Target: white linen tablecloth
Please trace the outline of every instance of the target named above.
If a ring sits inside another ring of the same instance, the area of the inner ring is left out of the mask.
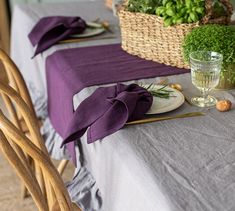
[[[88,145],[84,136],[79,144],[78,155],[82,152],[84,162],[95,178],[103,199],[102,210],[109,211],[130,211],[134,210],[161,211],[229,211],[235,210],[235,203],[234,199],[235,193],[235,110],[223,114],[213,109],[199,109],[185,103],[182,107],[178,109],[171,114],[202,110],[206,112],[207,116],[166,121],[126,127],[102,140]],[[93,45],[97,45],[120,42],[119,38],[115,39],[55,46],[33,60],[29,60],[33,53],[33,49],[27,38],[27,34],[39,18],[46,15],[65,15],[78,14],[82,17],[93,21],[96,17],[106,18],[116,23],[116,18],[112,16],[112,12],[105,10],[100,2],[87,2],[83,4],[76,4],[38,5],[21,6],[16,8],[13,19],[12,32],[12,57],[21,70],[27,82],[33,84],[39,92],[46,93],[45,80],[45,58],[57,49]],[[171,82],[177,82],[183,85],[185,95],[189,98],[197,93],[190,81],[190,74],[181,75],[168,77]],[[98,86],[94,86],[84,89],[73,98],[75,110],[81,101],[91,94]],[[235,91],[231,90],[227,92],[217,92],[218,97],[229,99],[235,104]],[[161,79],[139,80],[145,83],[156,82]]]

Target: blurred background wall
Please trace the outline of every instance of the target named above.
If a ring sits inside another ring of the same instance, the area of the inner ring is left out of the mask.
[[[71,0],[10,0],[10,3],[11,7],[15,4],[20,3],[24,3],[39,2],[67,2]],[[231,0],[234,6],[235,8],[235,0]]]
[[[14,6],[14,5],[22,3],[33,3],[37,2],[41,3],[40,2],[44,3],[45,2],[50,3],[54,2],[52,3],[57,2],[57,3],[61,2],[65,2],[78,1],[82,1],[80,0],[9,0],[10,9],[11,8],[15,7]]]

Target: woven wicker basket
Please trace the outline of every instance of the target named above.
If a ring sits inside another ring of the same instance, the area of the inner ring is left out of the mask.
[[[139,57],[177,67],[182,68],[188,68],[188,65],[184,63],[182,50],[181,45],[185,36],[194,28],[202,24],[213,23],[228,24],[230,21],[233,9],[231,2],[227,0],[220,0],[227,8],[227,15],[216,19],[211,19],[212,13],[212,0],[206,2],[206,14],[202,21],[197,23],[176,25],[168,27],[164,27],[162,18],[155,15],[152,15],[140,13],[135,13],[127,11],[124,5],[118,12],[118,16],[119,16],[121,32],[122,40],[122,48],[130,54],[139,56]]]

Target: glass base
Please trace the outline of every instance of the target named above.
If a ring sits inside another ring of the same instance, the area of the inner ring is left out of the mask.
[[[206,98],[200,97],[193,97],[191,100],[192,104],[199,107],[210,107],[215,106],[216,102],[217,104],[217,99],[215,97],[211,96],[207,96]]]

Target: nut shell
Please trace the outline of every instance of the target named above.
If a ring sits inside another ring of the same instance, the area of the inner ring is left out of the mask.
[[[217,110],[222,112],[229,111],[230,110],[232,105],[231,101],[227,100],[221,100],[216,103],[216,108]]]
[[[174,83],[176,84],[171,84],[170,87],[179,91],[182,91],[182,86],[180,84]]]

